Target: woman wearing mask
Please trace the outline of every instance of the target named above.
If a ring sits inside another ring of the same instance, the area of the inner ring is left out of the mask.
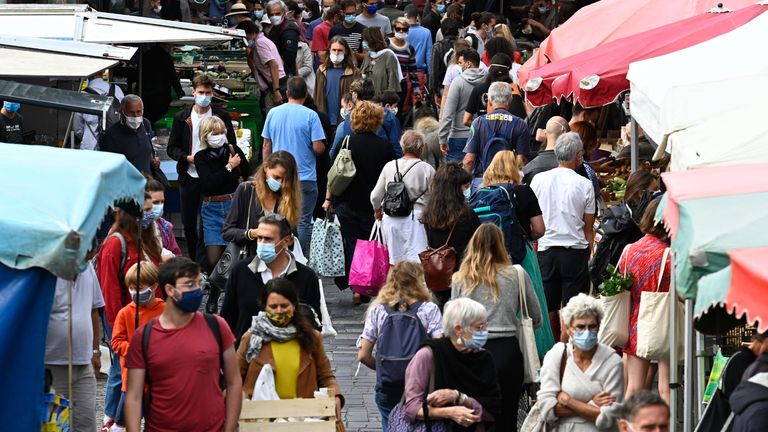
[[[164,192],[164,187],[159,181],[152,179],[148,179],[146,186],[146,191],[150,194],[152,201],[152,212],[155,219],[155,225],[156,237],[160,242],[163,249],[162,254],[163,259],[171,258],[174,256],[181,256],[182,253],[173,232],[173,224],[163,218],[164,206],[165,199]]]
[[[538,302],[533,301],[536,295],[530,278],[521,266],[512,264],[506,250],[501,230],[495,224],[482,224],[471,238],[459,270],[454,276],[451,291],[451,298],[468,297],[482,304],[488,312],[487,324],[488,332],[488,341],[485,347],[493,356],[502,394],[502,407],[501,416],[496,419],[496,430],[516,430],[518,402],[523,388],[523,357],[517,336],[517,316],[521,315],[520,291],[524,290],[525,298],[532,300],[528,303],[528,312],[533,321],[534,329],[542,325],[542,313]]]
[[[437,249],[446,244],[454,249],[456,253],[456,265],[454,272],[458,270],[464,256],[466,247],[476,230],[480,225],[480,220],[467,203],[470,191],[471,175],[458,164],[452,162],[441,166],[436,172],[430,186],[430,198],[427,203],[422,214],[421,220],[426,231],[427,243],[430,248]],[[450,289],[445,291],[433,293],[433,301],[441,307],[450,299],[451,295]]]
[[[485,432],[487,423],[500,416],[502,405],[496,370],[492,356],[484,347],[488,336],[487,312],[482,304],[468,298],[461,298],[449,301],[445,306],[442,321],[444,338],[427,340],[406,368],[403,406],[405,422],[412,423],[423,420],[426,414],[422,409],[426,400],[429,418],[435,421],[444,420],[450,422],[453,430]]]
[[[374,347],[381,334],[386,319],[390,312],[397,310],[402,312],[411,311],[418,319],[423,327],[428,338],[439,338],[443,336],[440,309],[434,304],[429,302],[430,294],[424,284],[424,274],[420,265],[409,262],[401,262],[392,268],[387,275],[387,281],[367,310],[364,329],[357,342],[358,352],[358,360],[372,370],[376,370],[376,360],[373,354]],[[382,418],[382,430],[386,432],[389,414],[394,407],[402,399],[403,388],[384,388],[377,379],[374,397]],[[403,353],[400,357],[410,353]]]
[[[360,77],[360,73],[355,64],[355,58],[346,40],[339,36],[335,36],[330,40],[329,53],[325,61],[317,70],[314,98],[319,111],[328,113],[331,124],[334,129],[343,121],[344,117],[341,113],[343,108],[342,97],[349,92],[352,82]]]
[[[362,32],[363,42],[363,48],[366,52],[360,68],[362,73],[362,78],[367,78],[372,80],[374,85],[375,94],[378,95],[386,91],[391,91],[397,93],[401,91],[400,83],[403,79],[401,68],[396,54],[390,49],[385,41],[381,31],[378,27],[368,27]]]
[[[275,278],[266,283],[265,291],[263,297],[264,310],[253,317],[252,326],[242,337],[237,353],[243,384],[243,391],[248,400],[252,397],[257,379],[264,365],[269,364],[274,370],[275,388],[280,399],[314,398],[314,392],[323,387],[333,389],[335,394],[337,422],[341,422],[341,410],[344,400],[332,369],[331,364],[323,348],[323,339],[302,313],[296,313],[299,306],[296,286],[285,278]]]
[[[304,25],[308,27],[310,23],[317,19],[321,17],[320,7],[317,0],[303,0],[303,10],[301,16],[301,20]],[[307,35],[311,41],[311,35],[307,34]]]
[[[370,195],[370,201],[374,210],[374,217],[378,220],[382,220],[382,226],[383,236],[389,253],[390,265],[406,260],[420,263],[418,254],[427,249],[427,241],[425,229],[420,220],[424,207],[428,200],[428,189],[435,172],[433,167],[420,159],[424,146],[424,136],[418,132],[411,130],[404,132],[400,142],[404,153],[403,157],[387,163],[382,170],[375,186]],[[412,205],[411,213],[407,216],[391,216],[383,213],[382,206],[387,184],[396,180],[396,174],[404,185]]]
[[[214,116],[203,120],[200,125],[200,150],[194,155],[194,162],[197,169],[200,181],[201,194],[203,198],[200,212],[203,226],[204,242],[209,263],[212,268],[216,265],[227,243],[222,236],[224,220],[231,207],[233,194],[242,178],[248,178],[251,174],[251,169],[245,156],[240,148],[227,143],[226,129],[222,120]]]
[[[345,256],[345,276],[336,277],[336,285],[341,289],[348,287],[348,276],[357,240],[365,240],[369,238],[374,221],[373,208],[369,199],[378,179],[379,174],[387,163],[396,158],[394,152],[387,140],[376,135],[376,131],[382,126],[384,115],[383,108],[371,102],[361,100],[352,111],[351,122],[353,133],[346,144],[350,150],[356,169],[356,175],[342,195],[334,196],[327,190],[323,210],[334,211],[340,220]],[[353,302],[358,305],[362,300],[359,294],[353,293]]]
[[[550,423],[557,423],[552,430],[559,432],[583,432],[603,430],[615,430],[620,414],[624,391],[624,377],[621,359],[612,348],[598,343],[598,333],[603,315],[602,305],[599,300],[582,293],[572,298],[561,312],[571,343],[558,343],[544,358],[540,372],[541,384],[537,397],[543,417]],[[565,362],[565,368],[560,367]]]
[[[548,310],[539,265],[531,243],[544,235],[545,231],[544,221],[537,197],[530,186],[521,183],[520,168],[515,153],[511,151],[500,151],[494,157],[488,168],[484,173],[482,187],[497,185],[506,187],[512,192],[511,197],[516,210],[516,215],[524,234],[528,240],[526,244],[526,255],[522,262],[518,263],[522,266],[532,281],[540,309],[544,311]],[[551,348],[555,342],[553,334],[549,324],[549,318],[545,313],[542,319],[545,324],[535,330],[537,350],[541,359]]]
[[[407,41],[410,24],[406,18],[400,17],[393,21],[394,36],[389,39],[389,47],[395,54],[400,65],[401,75],[405,77],[400,83],[398,111],[400,114],[399,118],[403,118],[413,105],[412,101],[419,98],[420,90],[415,58],[416,54],[414,47]]]
[[[297,164],[293,156],[288,151],[278,151],[271,154],[264,163],[257,168],[252,179],[238,185],[233,197],[231,207],[224,222],[222,236],[226,241],[248,246],[248,257],[255,256],[257,247],[256,230],[260,218],[267,214],[279,214],[285,218],[292,230],[296,230],[301,208],[301,193],[299,185]]]

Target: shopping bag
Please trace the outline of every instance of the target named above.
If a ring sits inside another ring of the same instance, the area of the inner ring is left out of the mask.
[[[296,235],[292,236],[293,245],[291,251],[296,261],[297,262],[304,265],[307,265],[308,261],[304,254],[299,241]]]
[[[252,396],[252,400],[278,400],[280,399],[276,391],[274,372],[270,364],[265,364],[262,368],[255,384]]]
[[[322,279],[319,280],[320,298],[321,320],[322,328],[321,335],[325,337],[335,337],[337,333],[333,326],[326,302]]]
[[[310,246],[310,255],[308,265],[320,275],[326,277],[334,277],[344,275],[344,254],[342,238],[339,224],[327,217],[324,219],[316,219],[313,225],[312,236]]]
[[[521,318],[518,323],[517,334],[521,352],[523,356],[524,376],[524,383],[537,383],[540,381],[539,376],[539,370],[541,366],[536,344],[532,318],[530,316],[527,304],[528,300],[526,296],[525,271],[520,265],[514,265],[517,274],[519,295],[519,305],[521,313]]]
[[[681,303],[677,301],[676,293],[671,290],[667,292],[658,292],[664,271],[669,248],[664,251],[662,258],[656,291],[646,291],[641,293],[637,324],[637,348],[636,353],[637,357],[653,360],[664,360],[669,358],[671,337],[675,339],[678,352],[683,350],[683,323],[684,311]],[[677,326],[672,328],[669,315],[670,307],[678,307]]]
[[[377,295],[380,288],[385,283],[389,268],[389,256],[388,251],[381,239],[381,221],[376,221],[374,225],[368,241],[362,240],[357,240],[349,275],[349,284],[353,291],[359,294],[373,297]]]

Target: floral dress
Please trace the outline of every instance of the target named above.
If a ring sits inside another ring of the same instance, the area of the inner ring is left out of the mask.
[[[654,236],[647,234],[636,242],[629,245],[618,263],[618,269],[620,273],[626,272],[633,275],[634,281],[631,293],[630,310],[629,335],[628,341],[623,351],[629,355],[636,356],[637,344],[637,324],[641,294],[645,291],[657,291],[660,266],[664,251],[668,246],[665,242]],[[659,290],[659,292],[668,292],[670,285],[671,265],[669,255],[667,261]]]

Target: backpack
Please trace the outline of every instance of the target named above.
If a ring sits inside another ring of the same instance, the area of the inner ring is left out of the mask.
[[[426,329],[417,316],[417,311],[424,302],[418,301],[409,306],[407,310],[400,312],[398,303],[397,309],[384,305],[387,315],[381,327],[376,344],[376,365],[377,385],[384,391],[391,394],[402,394],[405,383],[405,371],[410,361],[427,338]]]
[[[492,223],[499,227],[503,234],[507,250],[514,264],[521,264],[526,255],[527,239],[523,230],[519,223],[516,213],[516,209],[513,201],[514,193],[510,191],[512,184],[504,184],[487,186],[476,191],[470,198],[470,205],[482,223]]]
[[[113,100],[106,113],[106,128],[102,128],[100,124],[96,131],[92,130],[90,131],[99,142],[105,131],[115,124],[119,123],[121,119],[120,114],[120,106],[121,102],[115,97],[116,88],[116,84],[110,84],[108,92],[106,96],[111,96]],[[95,95],[100,95],[98,92],[86,86],[85,92]]]
[[[126,239],[120,232],[114,232],[105,239],[103,244],[111,237],[116,237],[120,242],[121,248],[120,263],[118,271],[118,278],[120,286],[120,293],[121,305],[127,305],[130,301],[129,293],[125,281],[124,268],[128,259],[128,251]],[[99,254],[94,259],[94,268],[97,272],[98,277],[98,264]]]
[[[403,179],[411,169],[422,161],[418,161],[401,174],[399,170],[398,159],[395,160],[396,173],[393,181],[387,183],[384,196],[382,202],[382,208],[384,213],[390,216],[397,217],[404,217],[410,215],[413,210],[413,205],[426,191],[426,189],[414,199],[411,200]]]
[[[475,166],[475,174],[483,173],[490,165],[494,157],[498,152],[510,149],[510,140],[502,133],[506,131],[507,127],[503,127],[501,131],[498,131],[493,128],[486,116],[480,116],[481,122],[485,123],[490,133],[490,137],[485,143],[478,157],[478,162]]]

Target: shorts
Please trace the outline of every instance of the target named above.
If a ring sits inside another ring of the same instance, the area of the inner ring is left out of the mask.
[[[204,246],[224,246],[229,243],[222,238],[223,224],[232,204],[232,199],[224,201],[218,202],[203,202],[201,206],[201,217],[203,226]]]

